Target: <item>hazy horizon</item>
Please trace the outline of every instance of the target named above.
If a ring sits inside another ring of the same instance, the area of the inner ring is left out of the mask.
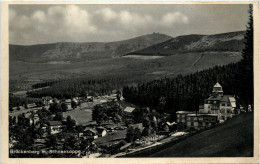
[[[173,37],[192,34],[208,35],[231,32],[241,31],[245,31],[248,19],[248,4],[213,5],[209,4],[200,5],[196,4],[180,5],[131,5],[127,4],[123,5],[101,5],[9,5],[9,44],[24,45],[47,44],[61,42],[71,42],[75,43],[94,42],[113,42],[125,40],[154,33],[164,34]]]

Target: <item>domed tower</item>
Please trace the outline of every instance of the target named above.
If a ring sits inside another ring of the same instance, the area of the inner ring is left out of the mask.
[[[213,92],[212,90],[213,95],[219,96],[223,96],[223,90],[221,85],[217,82],[213,87]]]

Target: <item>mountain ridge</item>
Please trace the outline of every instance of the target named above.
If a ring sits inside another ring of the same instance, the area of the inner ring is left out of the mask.
[[[222,33],[221,34],[205,35],[195,34],[179,36],[176,37],[149,47],[136,51],[125,54],[124,56],[131,55],[136,55],[159,56],[168,56],[173,55],[177,53],[203,52],[209,51],[222,52],[226,51],[230,52],[232,51],[237,52],[241,52],[241,51],[244,47],[244,37],[245,31],[234,31],[236,32]]]
[[[149,34],[133,38],[126,40],[111,42],[67,42],[50,43],[46,44],[28,45],[29,46],[23,45],[17,45],[11,44],[9,45],[10,57],[10,61],[15,61],[38,62],[46,62],[55,60],[56,61],[73,61],[93,59],[99,57],[103,58],[114,57],[120,57],[125,53],[137,50],[168,40],[173,38],[167,35],[155,33],[156,34]]]

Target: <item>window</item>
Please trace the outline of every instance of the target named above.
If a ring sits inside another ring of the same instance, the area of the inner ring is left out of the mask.
[[[225,106],[225,103],[222,103],[221,106]]]
[[[191,122],[191,126],[194,126],[194,122]]]
[[[197,117],[194,117],[193,120],[196,120],[194,121],[198,120]]]
[[[180,114],[177,114],[177,118],[181,117],[180,116]]]
[[[218,101],[214,101],[214,104],[218,103],[216,102]]]
[[[187,120],[190,121],[192,119],[189,117],[187,117]]]
[[[198,122],[194,122],[194,126],[198,126]]]
[[[208,104],[212,103],[210,102],[212,101],[208,101]]]

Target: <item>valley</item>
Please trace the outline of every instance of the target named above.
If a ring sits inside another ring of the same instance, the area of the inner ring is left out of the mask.
[[[31,85],[42,82],[83,77],[87,79],[118,78],[123,79],[126,83],[130,83],[134,81],[138,81],[145,82],[150,80],[159,79],[163,77],[174,77],[179,74],[185,75],[192,73],[218,65],[224,65],[237,62],[242,58],[241,53],[241,47],[243,47],[243,41],[242,37],[245,32],[233,32],[233,33],[205,36],[182,36],[171,39],[171,37],[163,34],[150,34],[127,40],[118,42],[98,43],[61,43],[41,45],[23,46],[10,45],[9,68],[10,88],[10,92],[26,90],[31,89]],[[212,44],[208,44],[208,48],[203,44],[206,38],[210,39]],[[215,44],[225,44],[221,48],[216,48]],[[196,45],[204,45],[200,50]],[[167,55],[163,55],[167,47]],[[105,49],[109,46],[110,50]],[[227,40],[230,44],[226,44]],[[138,47],[137,45],[143,45]]]

